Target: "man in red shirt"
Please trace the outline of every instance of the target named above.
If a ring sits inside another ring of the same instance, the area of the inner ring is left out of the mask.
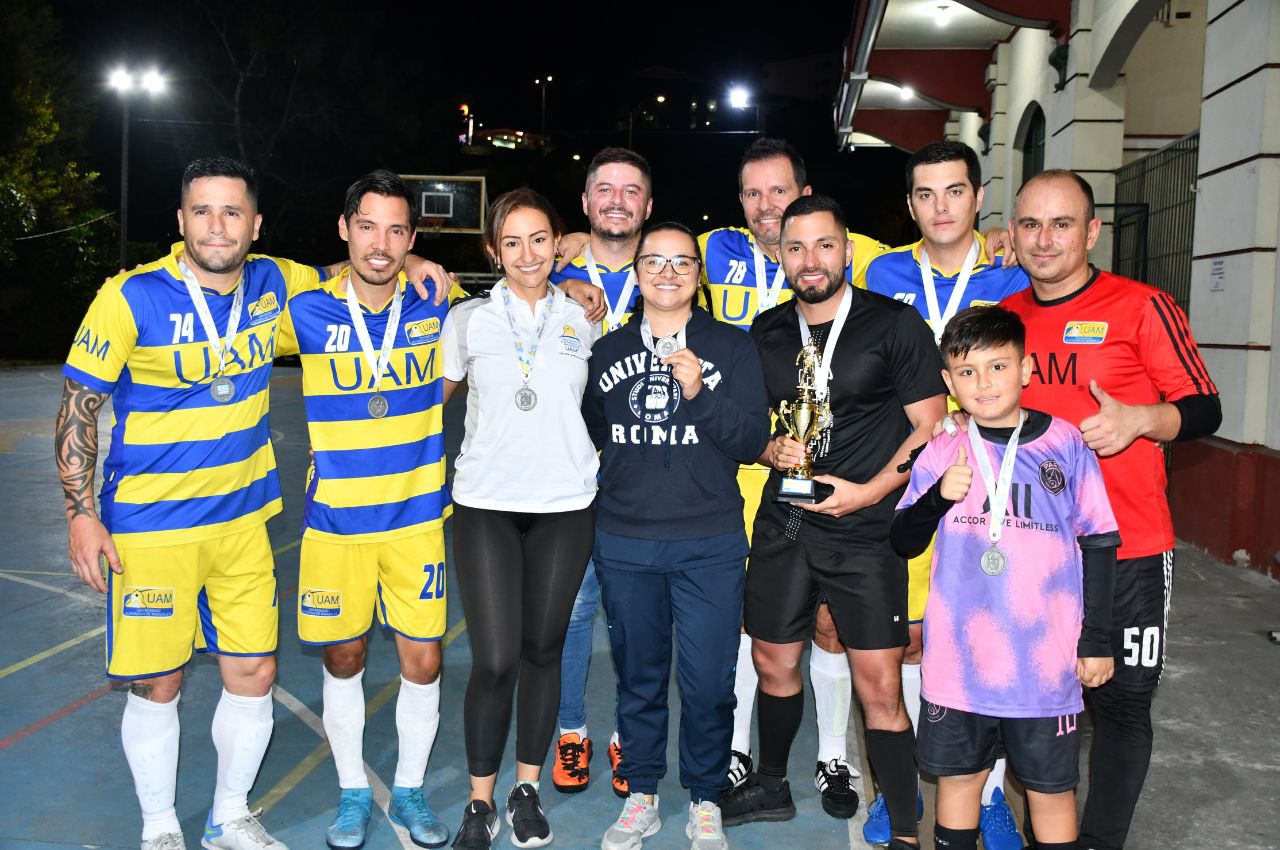
[[[1151,702],[1163,668],[1175,542],[1166,491],[1163,443],[1212,435],[1222,421],[1218,392],[1201,359],[1185,315],[1169,295],[1153,287],[1093,268],[1087,258],[1100,230],[1090,185],[1072,171],[1050,170],[1029,179],[1018,192],[1010,230],[1020,262],[1033,285],[1000,303],[1020,315],[1027,327],[1027,352],[1033,359],[1032,377],[1023,397],[1025,405],[1078,424],[1089,447],[1096,451],[1121,535],[1115,583],[1112,644],[1116,662],[1115,678],[1091,692],[1095,730],[1090,756],[1089,789],[1078,846],[1100,850],[1121,850],[1148,768],[1152,746]],[[1050,489],[1061,486],[1061,470],[1041,469],[1041,484]]]

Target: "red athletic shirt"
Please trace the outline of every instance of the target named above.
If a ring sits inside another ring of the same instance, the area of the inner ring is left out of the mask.
[[[1168,294],[1140,282],[1096,270],[1085,287],[1061,299],[1039,301],[1030,287],[1003,300],[1001,305],[1020,315],[1027,328],[1027,351],[1033,358],[1032,378],[1022,397],[1022,404],[1077,424],[1100,409],[1088,387],[1091,379],[1118,401],[1135,406],[1173,401],[1194,394],[1217,395],[1217,390],[1203,363],[1185,315]],[[1175,540],[1167,499],[1164,456],[1158,444],[1144,436],[1116,455],[1099,458],[1107,493],[1118,522],[1122,543],[1118,558],[1140,558],[1174,548]]]

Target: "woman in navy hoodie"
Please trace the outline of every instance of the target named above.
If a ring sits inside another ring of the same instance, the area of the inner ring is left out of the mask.
[[[768,405],[761,363],[750,337],[695,306],[701,261],[694,233],[679,223],[650,226],[640,241],[635,265],[643,306],[626,325],[595,343],[582,411],[594,443],[602,452],[594,553],[618,676],[618,720],[624,755],[619,771],[629,782],[630,795],[617,821],[603,837],[602,850],[632,850],[659,828],[657,785],[666,772],[667,697],[673,624],[678,645],[678,678],[682,699],[680,730],[680,776],[691,797],[686,832],[696,850],[727,848],[716,802],[725,783],[731,745],[734,667],[738,648],[747,543],[737,473],[739,464],[757,460],[769,437]]]

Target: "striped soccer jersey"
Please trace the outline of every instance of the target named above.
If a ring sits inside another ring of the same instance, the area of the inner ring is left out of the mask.
[[[762,310],[758,299],[754,255],[754,237],[748,228],[728,227],[710,231],[697,238],[703,257],[702,281],[707,285],[711,302],[709,310],[715,318],[736,325],[745,331]],[[846,270],[846,279],[858,288],[865,288],[865,272],[872,259],[887,250],[887,246],[861,234],[847,233],[854,245],[853,260]],[[765,287],[771,284],[778,270],[778,263],[765,254]],[[784,278],[777,302],[781,303],[792,299],[792,288]]]
[[[615,270],[597,262],[597,269],[604,287],[607,306],[609,310],[617,309],[619,301],[623,296],[626,283],[633,268],[632,263],[627,263]],[[562,271],[552,273],[550,277],[551,282],[558,285],[567,280],[579,280],[591,283],[590,276],[586,268],[584,257],[580,255],[572,260]],[[619,317],[621,324],[625,324],[633,314],[628,304]],[[639,294],[639,289],[637,285],[628,299],[633,301]],[[607,318],[602,323],[602,331],[608,333]]]
[[[445,484],[445,452],[443,432],[443,387],[439,340],[448,306],[421,299],[402,271],[397,284],[403,293],[402,311],[388,365],[377,389],[388,403],[385,418],[373,418],[368,405],[376,389],[345,300],[347,273],[291,299],[281,326],[280,354],[300,353],[303,370],[303,391],[315,468],[308,490],[304,537],[332,542],[365,543],[393,540],[441,527],[452,506]],[[389,286],[387,303],[376,312],[360,304],[375,356],[379,354],[390,311],[392,291]]]
[[[281,495],[268,428],[268,386],[281,313],[289,295],[319,284],[317,269],[272,257],[249,255],[238,287],[245,289],[238,333],[227,355],[225,374],[234,384],[234,397],[222,404],[210,393],[218,363],[177,266],[184,246],[178,242],[167,257],[110,279],[98,293],[77,333],[62,374],[112,398],[114,417],[100,495],[102,521],[120,546],[166,546],[201,541],[241,531],[280,512]],[[234,294],[203,290],[218,333],[226,331]]]

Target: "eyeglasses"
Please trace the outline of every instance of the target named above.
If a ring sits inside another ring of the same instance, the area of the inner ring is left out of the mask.
[[[679,255],[670,258],[657,254],[649,254],[637,258],[637,263],[647,274],[656,275],[661,273],[669,263],[674,272],[682,276],[687,275],[697,266],[699,261],[695,256]]]

